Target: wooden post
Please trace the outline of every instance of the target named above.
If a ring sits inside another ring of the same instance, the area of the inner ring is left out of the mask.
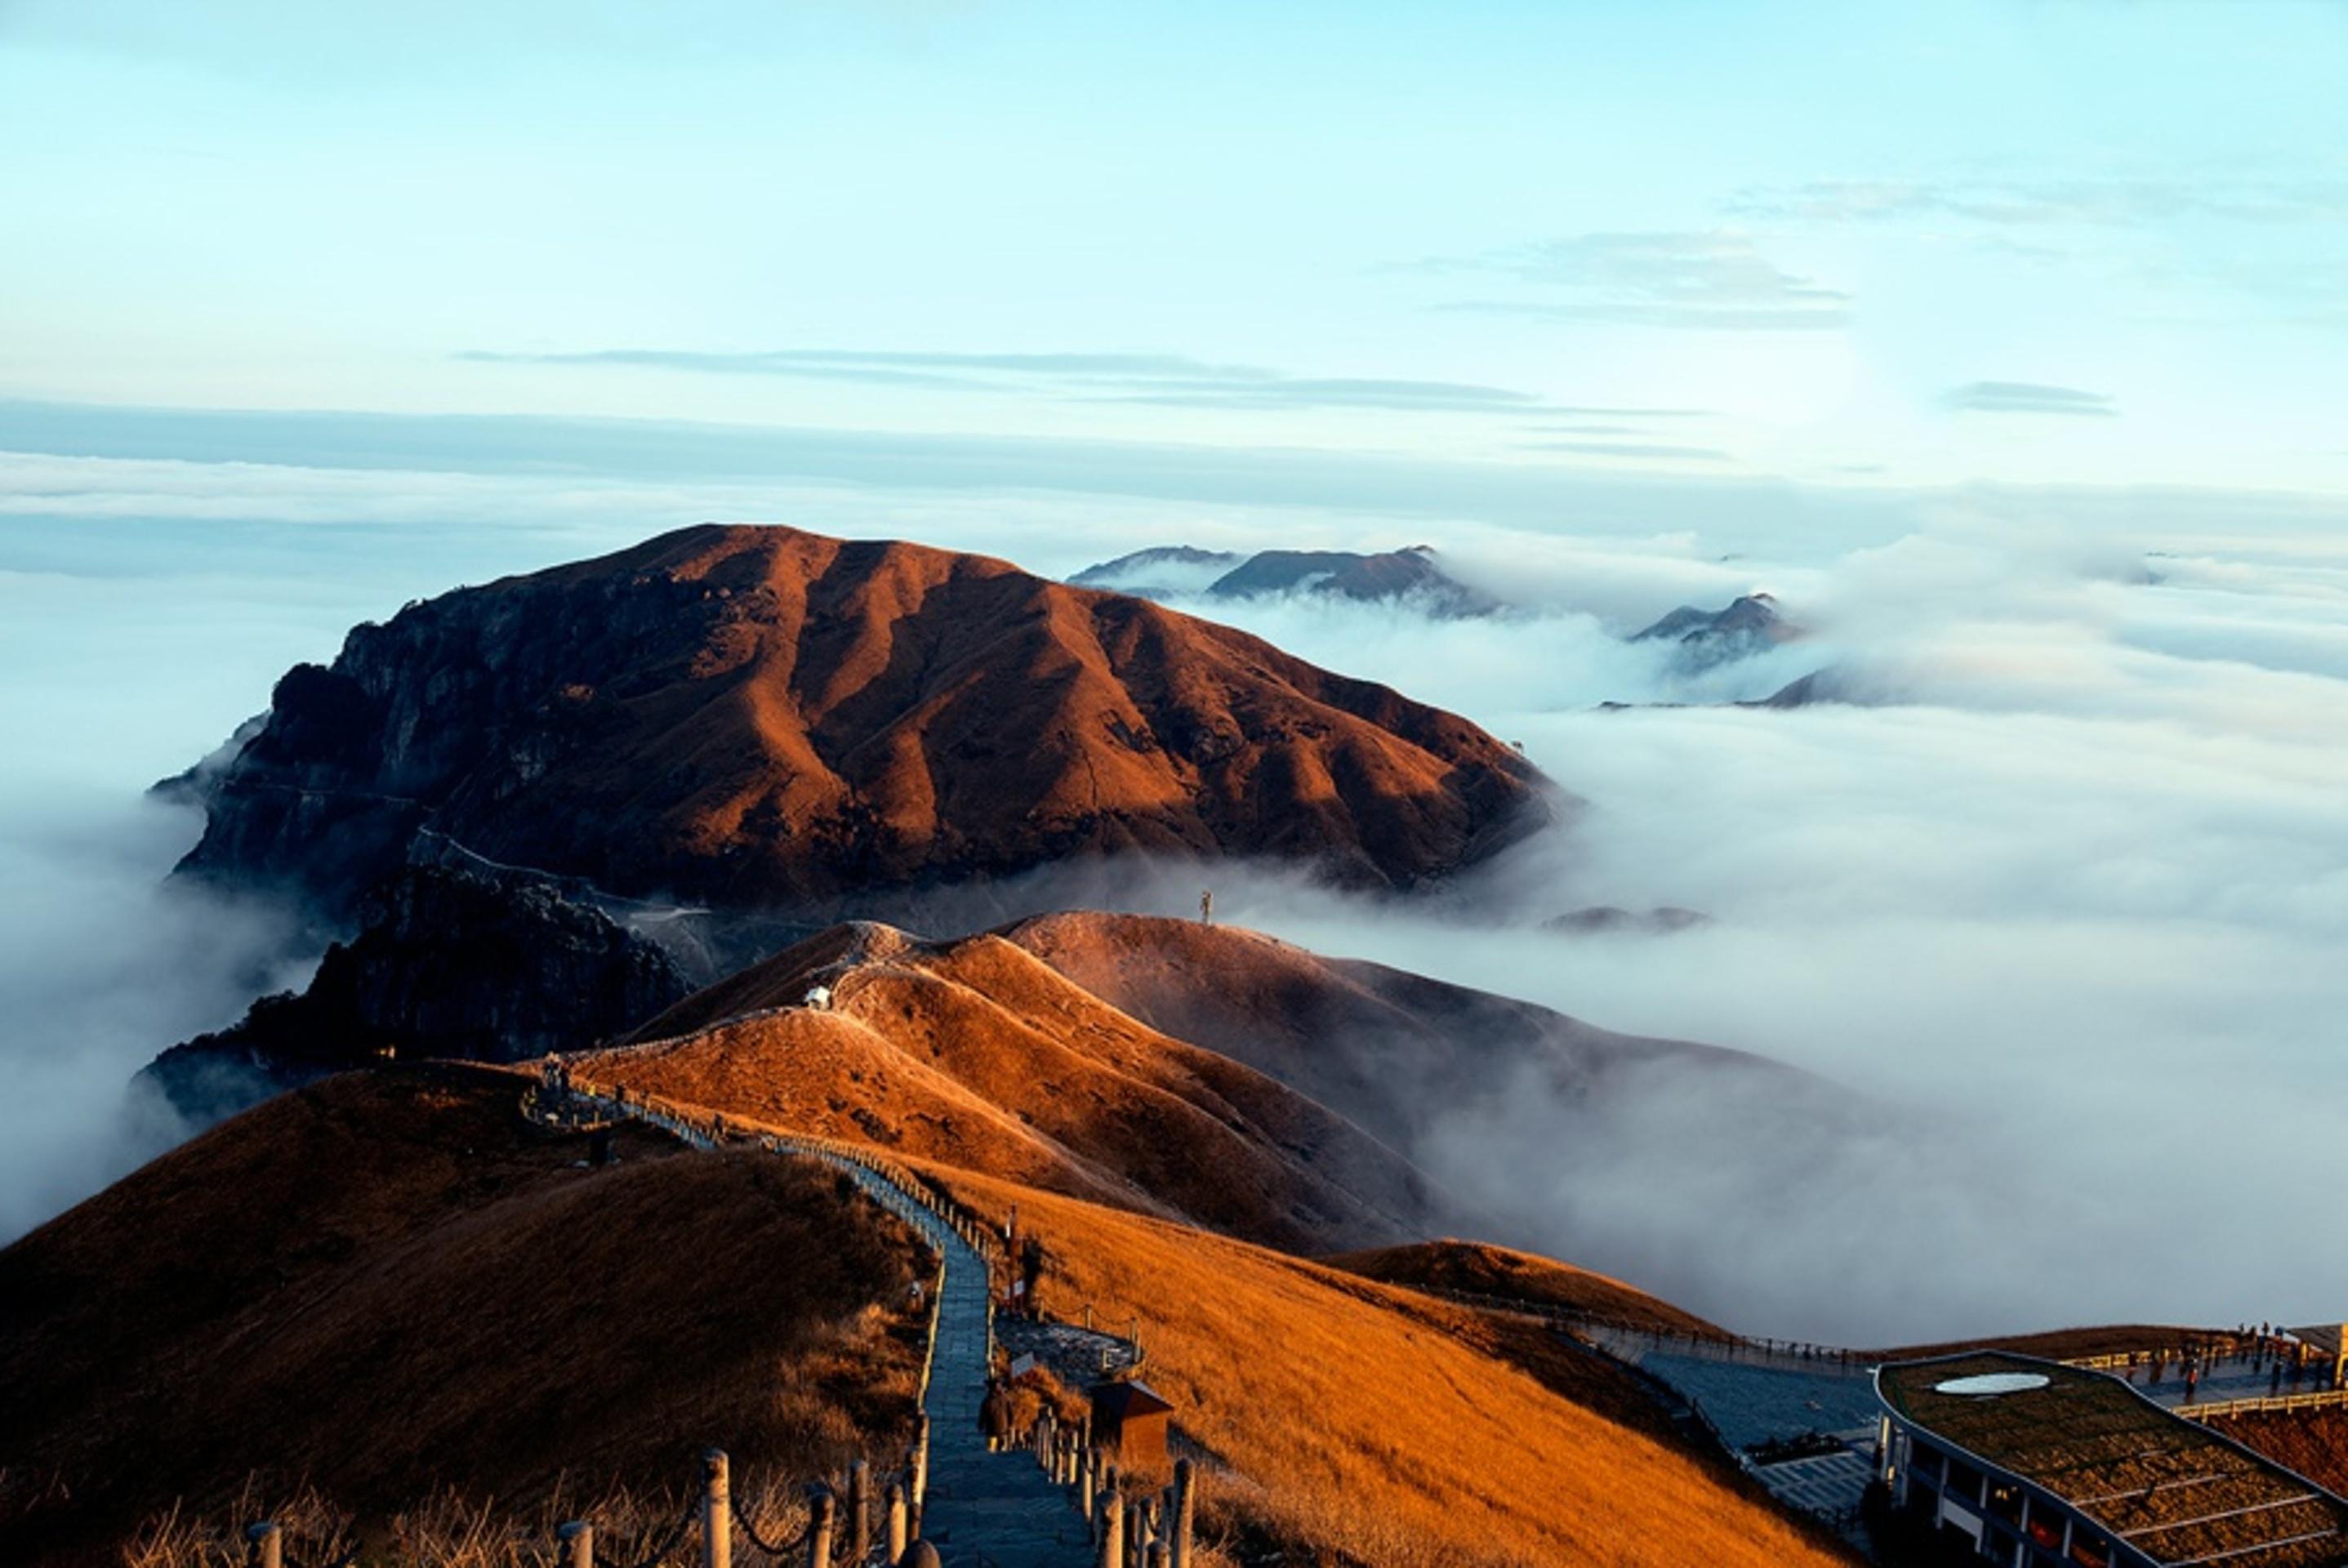
[[[829,1487],[819,1483],[810,1487],[808,1568],[832,1568],[835,1499]]]
[[[245,1532],[247,1542],[252,1548],[252,1559],[259,1568],[283,1568],[283,1539],[279,1525],[273,1521],[263,1521],[249,1526]]]
[[[1078,1480],[1081,1507],[1088,1522],[1094,1518],[1097,1494],[1098,1463],[1097,1452],[1088,1450],[1080,1456]]]
[[[918,1535],[918,1525],[925,1506],[929,1463],[930,1436],[930,1417],[925,1413],[917,1416],[911,1469],[911,1472],[910,1503]]]
[[[1172,1522],[1172,1568],[1192,1568],[1195,1510],[1195,1472],[1192,1460],[1186,1458],[1176,1461],[1174,1469],[1174,1514]]]
[[[1147,1568],[1169,1568],[1169,1557],[1168,1544],[1162,1541],[1153,1542],[1148,1550],[1147,1559]]]
[[[1099,1553],[1096,1568],[1127,1568],[1125,1556],[1122,1505],[1112,1491],[1100,1500]]]
[[[908,1514],[905,1491],[902,1485],[892,1481],[887,1489],[886,1562],[893,1568],[903,1559],[908,1544]]]
[[[593,1529],[591,1522],[573,1521],[562,1524],[558,1531],[559,1553],[561,1568],[593,1568]]]
[[[850,1551],[848,1560],[850,1563],[861,1565],[869,1555],[871,1515],[871,1481],[870,1462],[860,1457],[850,1466],[848,1535]]]
[[[713,1449],[705,1451],[705,1492],[703,1508],[704,1542],[702,1557],[704,1568],[731,1568],[731,1536],[729,1469],[728,1456],[721,1449]]]

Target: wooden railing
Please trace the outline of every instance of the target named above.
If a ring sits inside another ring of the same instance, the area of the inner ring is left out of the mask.
[[[2260,1414],[2348,1406],[2348,1389],[2331,1389],[2309,1392],[2251,1397],[2199,1403],[2188,1403],[2167,1407],[2172,1414],[2194,1420],[2246,1414]]]

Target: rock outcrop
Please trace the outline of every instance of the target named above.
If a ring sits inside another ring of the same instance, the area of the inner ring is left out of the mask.
[[[179,1110],[194,1120],[210,1121],[292,1087],[393,1055],[511,1062],[583,1047],[624,1033],[688,995],[691,984],[667,954],[604,915],[539,883],[442,868],[415,868],[378,884],[362,903],[360,934],[328,949],[306,991],[262,997],[234,1026],[170,1047],[145,1070]]]

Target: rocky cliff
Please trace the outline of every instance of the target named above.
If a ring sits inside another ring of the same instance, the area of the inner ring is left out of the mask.
[[[378,883],[361,903],[359,935],[328,949],[306,991],[263,997],[236,1026],[167,1049],[146,1071],[183,1115],[207,1122],[291,1087],[392,1055],[515,1062],[587,1046],[627,1031],[685,996],[692,986],[664,952],[605,916],[541,883],[443,868],[415,868]]]

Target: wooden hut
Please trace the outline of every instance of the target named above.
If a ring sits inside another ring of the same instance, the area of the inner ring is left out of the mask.
[[[1168,1439],[1172,1405],[1147,1385],[1137,1380],[1097,1383],[1089,1390],[1094,1442],[1107,1449],[1122,1470],[1161,1470],[1169,1466]]]

